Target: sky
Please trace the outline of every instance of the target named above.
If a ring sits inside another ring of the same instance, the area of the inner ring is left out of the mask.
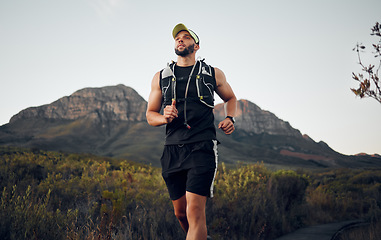
[[[175,60],[174,43],[171,33],[174,26],[180,22],[196,32],[200,39],[200,49],[196,55],[206,59],[207,63],[219,68],[224,72],[238,99],[245,99],[274,114],[317,142],[323,141],[336,151],[349,155],[364,152],[370,154],[376,153],[381,154],[381,104],[373,99],[359,99],[349,89],[359,86],[352,78],[352,72],[361,72],[356,53],[352,50],[358,42],[367,47],[362,55],[365,63],[378,64],[371,53],[371,43],[376,43],[378,39],[370,35],[372,26],[377,22],[381,22],[381,0],[271,0],[267,1],[251,0],[196,0],[192,1],[142,0],[0,0],[0,126],[8,123],[11,117],[25,108],[49,104],[80,89],[88,87],[100,87],[121,84],[134,88],[144,99],[148,100],[151,81],[155,73],[166,66],[167,62]]]

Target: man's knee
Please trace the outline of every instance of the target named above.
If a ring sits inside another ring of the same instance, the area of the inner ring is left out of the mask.
[[[175,210],[175,215],[178,220],[181,221],[187,221],[187,215],[185,211],[177,210],[176,212]]]
[[[188,206],[187,213],[187,217],[193,219],[197,221],[199,219],[204,217],[205,213],[205,208],[200,204],[191,204]]]

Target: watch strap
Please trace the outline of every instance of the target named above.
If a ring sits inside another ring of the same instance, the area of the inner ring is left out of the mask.
[[[234,125],[235,121],[234,117],[230,116],[226,116],[226,118],[229,118],[232,122]]]

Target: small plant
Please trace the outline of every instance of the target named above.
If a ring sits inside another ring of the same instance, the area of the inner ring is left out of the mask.
[[[358,43],[353,50],[357,52],[358,60],[363,72],[365,73],[365,75],[361,73],[352,73],[352,77],[354,80],[359,82],[359,88],[355,89],[351,89],[353,93],[361,98],[368,97],[374,98],[376,100],[381,103],[381,87],[379,79],[379,71],[381,67],[381,59],[378,61],[377,66],[373,64],[369,64],[369,66],[363,63],[361,59],[360,54],[366,47],[362,44]],[[381,24],[377,23],[373,26],[371,35],[379,37],[379,41],[372,45],[374,50],[373,54],[375,58],[379,58],[381,55]]]

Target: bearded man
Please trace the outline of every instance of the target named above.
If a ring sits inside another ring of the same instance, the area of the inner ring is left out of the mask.
[[[147,122],[153,126],[159,126],[166,125],[166,136],[163,154],[161,158],[162,174],[167,186],[173,205],[175,215],[179,221],[182,228],[187,234],[187,240],[198,240],[207,239],[207,231],[205,211],[207,198],[213,196],[213,184],[217,169],[217,142],[213,111],[214,105],[214,91],[225,103],[226,118],[218,124],[218,128],[228,135],[234,131],[234,117],[236,113],[237,99],[223,72],[219,69],[206,64],[203,60],[196,60],[196,53],[200,48],[200,41],[197,35],[181,23],[175,26],[172,32],[175,43],[175,52],[177,56],[177,62],[174,62],[155,74],[152,81],[146,114]]]

